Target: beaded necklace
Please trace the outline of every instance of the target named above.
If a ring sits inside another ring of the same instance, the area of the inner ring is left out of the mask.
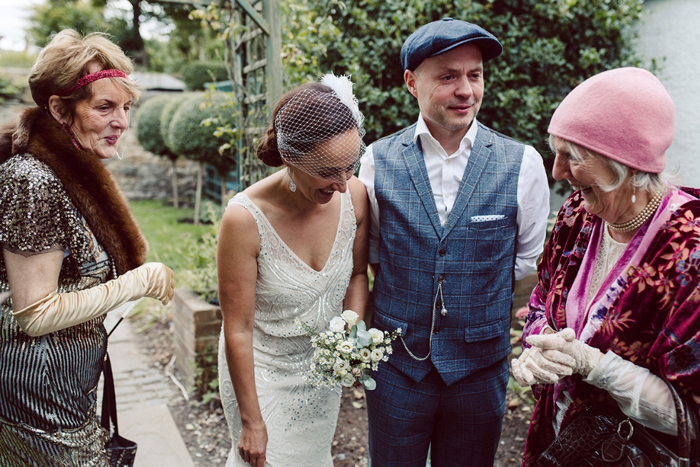
[[[657,192],[651,199],[641,212],[631,220],[620,224],[613,224],[606,222],[606,226],[610,228],[611,230],[619,233],[623,233],[633,231],[642,226],[656,211],[660,204],[663,194],[662,192]]]

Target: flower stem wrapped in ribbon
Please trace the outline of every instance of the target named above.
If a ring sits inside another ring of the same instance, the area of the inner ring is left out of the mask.
[[[311,335],[311,345],[315,348],[311,370],[303,376],[305,380],[313,384],[327,386],[338,384],[349,387],[359,383],[367,390],[374,390],[377,382],[370,376],[370,371],[376,371],[382,361],[387,361],[392,352],[391,342],[400,336],[401,328],[391,333],[373,328],[367,330],[365,324],[353,310],[346,310],[339,316],[334,318],[330,323],[328,331],[320,332],[303,322],[297,321],[298,325]]]

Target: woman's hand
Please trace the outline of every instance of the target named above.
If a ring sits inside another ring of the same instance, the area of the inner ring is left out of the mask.
[[[532,335],[527,337],[526,342],[535,348],[542,349],[541,355],[548,360],[564,364],[570,367],[572,372],[580,374],[586,377],[602,358],[604,354],[598,349],[590,346],[575,338],[575,331],[569,327],[557,333],[544,335]],[[569,360],[565,359],[564,355],[571,357]]]
[[[560,355],[552,355],[548,358],[543,355],[543,350],[537,347],[533,347],[524,350],[520,357],[511,361],[513,375],[517,382],[522,386],[529,386],[535,384],[553,384],[559,381],[563,376],[567,376],[572,374],[571,366],[573,365],[572,358],[559,352]]]
[[[266,427],[263,419],[252,423],[243,423],[238,446],[238,452],[242,459],[253,467],[261,467],[265,465],[266,457],[266,446],[268,441]]]
[[[173,299],[175,283],[173,276],[173,271],[162,263],[152,262],[142,265],[130,272],[135,276],[133,282],[143,288],[140,293],[144,296],[158,300],[165,306]]]

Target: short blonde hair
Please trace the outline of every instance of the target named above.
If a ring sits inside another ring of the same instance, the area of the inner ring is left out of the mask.
[[[128,74],[133,72],[132,62],[117,45],[110,41],[104,33],[92,33],[83,37],[74,30],[65,29],[53,36],[51,40],[40,53],[29,74],[28,80],[33,99],[39,107],[47,109],[49,98],[53,95],[59,95],[60,91],[71,89],[81,77],[89,74],[96,64],[100,70],[116,69]],[[77,102],[92,98],[92,85],[88,84],[61,98],[63,106],[63,113],[73,117]],[[140,95],[138,87],[129,79],[115,77],[111,79],[119,85],[136,101]]]

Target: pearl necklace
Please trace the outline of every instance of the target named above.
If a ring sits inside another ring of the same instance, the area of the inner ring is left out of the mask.
[[[661,192],[655,194],[642,211],[630,221],[619,224],[613,224],[606,222],[606,226],[610,228],[613,231],[620,233],[635,231],[645,223],[657,210],[663,197],[663,193]]]

